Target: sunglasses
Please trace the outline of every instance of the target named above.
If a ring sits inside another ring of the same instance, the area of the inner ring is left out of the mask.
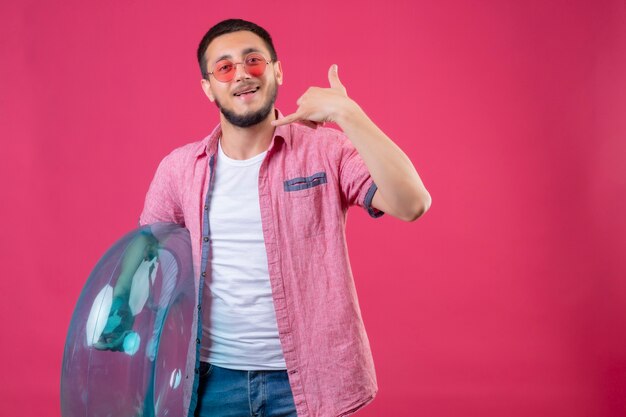
[[[215,79],[221,82],[229,82],[234,78],[236,71],[236,66],[240,64],[244,66],[245,72],[251,76],[258,77],[264,74],[267,64],[271,64],[271,60],[267,61],[261,53],[251,53],[246,55],[243,62],[236,63],[228,59],[223,59],[217,62],[213,67],[213,71],[208,73],[213,75]]]

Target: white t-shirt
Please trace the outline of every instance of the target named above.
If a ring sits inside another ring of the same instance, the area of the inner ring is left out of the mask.
[[[203,323],[203,340],[208,341],[201,348],[201,359],[221,367],[244,370],[287,369],[280,343],[269,277],[266,250],[263,236],[258,191],[259,170],[267,151],[246,160],[234,160],[225,155],[219,143],[214,183],[210,199],[209,220],[211,240],[211,279],[205,281],[203,306],[210,306],[210,323]]]

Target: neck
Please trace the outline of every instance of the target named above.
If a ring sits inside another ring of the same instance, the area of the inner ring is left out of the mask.
[[[267,150],[271,143],[274,133],[275,127],[271,125],[271,121],[276,119],[275,112],[273,109],[266,119],[259,123],[253,126],[244,128],[232,125],[220,112],[220,119],[222,132],[221,145],[224,152],[229,158],[240,160],[249,159]]]

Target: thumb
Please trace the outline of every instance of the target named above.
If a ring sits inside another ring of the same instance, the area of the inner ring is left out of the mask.
[[[345,88],[339,79],[338,72],[338,68],[337,64],[332,64],[329,70],[328,77],[330,85],[331,88],[344,90],[343,91],[345,92]]]

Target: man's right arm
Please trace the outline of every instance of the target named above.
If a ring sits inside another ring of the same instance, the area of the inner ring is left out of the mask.
[[[184,226],[184,219],[181,200],[181,195],[180,182],[182,163],[181,156],[176,150],[164,158],[159,165],[146,195],[143,210],[139,218],[139,225],[144,225],[159,222],[167,222],[176,223]]]
[[[157,255],[158,243],[158,232],[160,228],[151,227],[138,234],[128,245],[121,260],[121,269],[113,288],[113,301],[105,327],[99,339],[93,346],[97,349],[101,350],[124,351],[124,338],[133,331],[134,315],[129,304],[132,285],[134,276],[142,262],[153,258]],[[146,195],[143,209],[139,218],[139,226],[162,222],[176,223],[184,226],[184,220],[178,183],[179,173],[175,151],[164,158],[159,165]]]

